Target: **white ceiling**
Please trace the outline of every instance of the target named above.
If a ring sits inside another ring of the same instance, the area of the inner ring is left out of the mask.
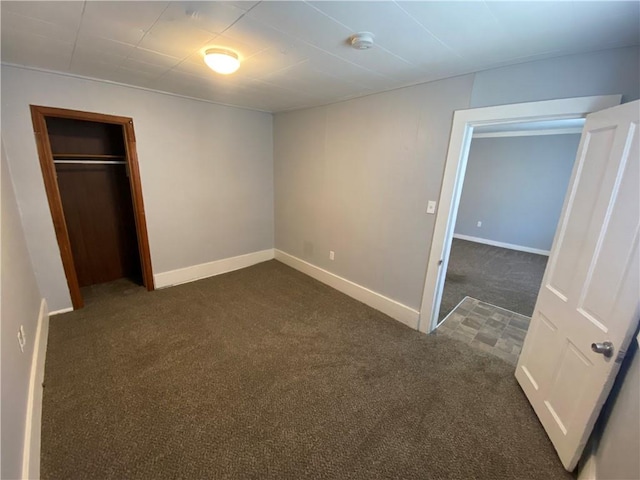
[[[640,43],[640,1],[584,1],[496,1],[398,2],[338,1],[283,2],[275,1],[183,2],[94,1],[28,2],[1,1],[1,62],[18,64],[118,82],[233,105],[274,112],[319,105],[498,66],[542,58]],[[243,63],[237,73],[225,77],[210,71],[203,62],[204,49],[220,45],[237,51]],[[371,50],[357,51],[347,45],[348,36],[361,30],[374,32],[377,44]]]

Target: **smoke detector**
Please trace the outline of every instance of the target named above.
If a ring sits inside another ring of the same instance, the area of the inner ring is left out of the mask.
[[[200,20],[201,18],[201,13],[197,10],[189,8],[186,11],[185,9],[185,14],[189,17],[194,20]]]
[[[351,46],[356,49],[363,50],[371,48],[374,44],[374,35],[370,32],[360,32],[352,35],[349,39]]]

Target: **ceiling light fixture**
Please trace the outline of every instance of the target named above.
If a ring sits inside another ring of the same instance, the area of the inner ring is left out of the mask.
[[[373,33],[369,32],[360,32],[355,34],[354,34],[349,38],[351,46],[356,49],[363,50],[371,48],[374,44],[374,37]]]
[[[235,72],[239,68],[240,64],[238,54],[230,50],[218,48],[214,48],[206,50],[204,58],[205,63],[214,71],[221,74],[230,74]]]

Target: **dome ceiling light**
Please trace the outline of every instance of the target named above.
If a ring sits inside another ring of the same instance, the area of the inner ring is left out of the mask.
[[[349,38],[349,42],[352,47],[359,50],[365,50],[373,47],[374,43],[374,37],[373,33],[369,32],[361,32],[354,34]]]
[[[212,48],[205,51],[204,62],[214,71],[218,73],[227,75],[236,72],[240,65],[238,54],[230,50],[221,48]]]

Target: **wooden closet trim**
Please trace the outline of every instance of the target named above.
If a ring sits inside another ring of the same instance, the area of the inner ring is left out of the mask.
[[[76,272],[60,194],[58,187],[54,162],[45,119],[49,117],[65,118],[121,125],[123,129],[126,161],[129,172],[129,182],[131,190],[143,284],[149,292],[155,289],[154,285],[146,221],[136,147],[136,141],[132,118],[34,105],[30,105],[33,126],[35,134],[38,153],[47,196],[64,269],[74,309],[83,308],[83,301]]]

